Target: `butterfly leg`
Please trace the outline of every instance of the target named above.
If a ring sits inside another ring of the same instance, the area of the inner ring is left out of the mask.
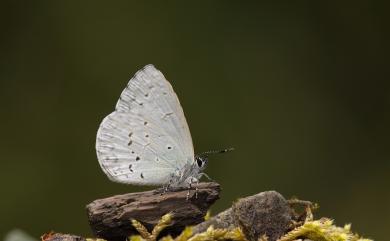
[[[169,191],[174,181],[174,175],[171,175],[171,178],[167,184],[162,187],[162,191],[161,195],[162,195]]]
[[[186,199],[188,202],[190,195],[190,190],[192,189],[193,179],[191,176],[188,180],[188,189]]]
[[[188,182],[188,187],[187,198],[185,199],[189,200],[190,192],[191,188],[192,190],[193,184],[195,184],[197,185],[194,185],[195,189],[195,198],[199,197],[198,196],[198,189],[199,179],[192,177],[190,177],[187,182]]]
[[[196,180],[195,184],[196,182],[195,189],[195,197],[197,200],[198,196],[198,187],[199,181],[197,178]]]
[[[187,202],[189,199],[191,186],[191,183],[190,183],[187,191],[186,200]]]
[[[167,192],[168,192],[171,186],[171,183],[167,183],[169,184],[164,185],[162,188],[161,194],[159,195],[163,195]]]
[[[205,176],[209,181],[216,182],[211,178],[205,173],[200,173],[200,177]]]

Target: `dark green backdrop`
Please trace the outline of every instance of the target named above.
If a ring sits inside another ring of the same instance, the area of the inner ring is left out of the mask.
[[[192,133],[197,152],[233,146],[236,152],[212,158],[206,172],[223,186],[222,199],[213,207],[214,213],[226,208],[237,198],[266,190],[277,190],[287,197],[296,196],[321,203],[318,215],[334,218],[339,225],[351,222],[355,230],[368,237],[384,240],[390,218],[390,178],[389,123],[390,119],[388,6],[375,1],[327,2],[320,4],[307,1],[287,4],[258,4],[246,2],[206,1],[188,5],[178,1],[143,2],[117,1],[1,1],[0,98],[1,103],[0,134],[1,161],[0,178],[0,237],[16,226],[37,237],[48,230],[90,235],[84,206],[91,200],[111,195],[148,189],[111,183],[99,168],[94,149],[96,132],[101,119],[112,111],[120,93],[131,76],[144,65],[151,63],[160,69],[171,82],[181,101]]]

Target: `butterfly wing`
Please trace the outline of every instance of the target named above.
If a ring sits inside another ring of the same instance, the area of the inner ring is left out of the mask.
[[[103,120],[98,131],[96,144],[97,154],[100,165],[107,176],[114,181],[124,183],[144,185],[160,185],[167,184],[177,170],[181,170],[186,164],[194,162],[194,151],[190,132],[180,103],[172,87],[162,74],[152,65],[148,65],[135,74],[121,94],[114,111]]]

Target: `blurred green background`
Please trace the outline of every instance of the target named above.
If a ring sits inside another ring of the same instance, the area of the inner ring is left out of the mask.
[[[308,1],[274,4],[242,2],[208,1],[187,4],[177,1],[24,1],[2,1],[1,16],[0,99],[1,103],[0,238],[11,228],[18,227],[37,237],[50,230],[91,236],[84,206],[95,199],[117,194],[150,189],[111,183],[100,169],[95,153],[95,136],[100,121],[113,110],[120,93],[134,73],[145,65],[151,63],[161,70],[172,84],[180,99],[190,127],[197,152],[233,146],[236,152],[213,157],[206,172],[223,186],[222,197],[213,208],[214,213],[225,209],[237,198],[273,188],[287,197],[293,196],[318,202],[321,207],[316,216],[334,217],[338,226],[351,222],[355,231],[377,240],[388,240],[385,235],[390,222],[390,163],[389,138],[390,134],[389,30],[388,5],[374,1],[330,2],[315,3]]]

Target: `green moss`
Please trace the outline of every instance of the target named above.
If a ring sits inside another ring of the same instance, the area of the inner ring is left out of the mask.
[[[283,236],[277,241],[293,241],[299,239],[309,239],[315,241],[373,241],[369,239],[360,238],[358,235],[351,232],[351,225],[346,225],[343,227],[338,227],[334,225],[332,220],[325,218],[317,220],[313,220],[313,216],[311,210],[308,208],[305,222],[301,226],[297,227]],[[215,229],[211,225],[205,232],[196,234],[193,235],[191,227],[187,227],[178,237],[174,238],[170,236],[163,237],[160,241],[221,241],[226,240],[243,241],[247,241],[240,228],[228,229]],[[154,228],[150,234],[142,224],[135,220],[132,220],[132,224],[140,234],[129,237],[130,241],[155,241],[162,230],[170,224],[172,216],[171,213],[163,216],[159,223]],[[264,235],[258,241],[267,241],[267,237]]]

